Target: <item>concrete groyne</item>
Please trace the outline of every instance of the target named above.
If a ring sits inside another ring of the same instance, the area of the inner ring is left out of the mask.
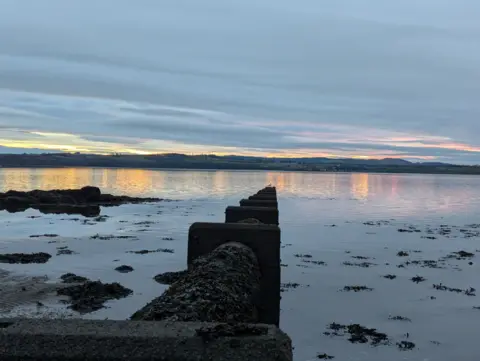
[[[260,361],[290,361],[292,357],[291,339],[279,329],[280,301],[280,234],[276,188],[266,187],[248,199],[242,200],[239,206],[233,206],[226,208],[226,223],[193,223],[189,229],[187,264],[189,269],[161,295],[135,313],[130,321],[44,320],[12,319],[0,320],[0,359],[8,361],[72,360],[101,360],[216,361],[239,360]]]

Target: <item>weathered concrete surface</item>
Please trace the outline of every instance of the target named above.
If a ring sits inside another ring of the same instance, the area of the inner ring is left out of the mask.
[[[278,208],[278,202],[275,200],[266,200],[246,199],[242,199],[240,202],[240,206],[249,207],[261,207]]]
[[[183,321],[221,322],[229,322],[252,323],[258,322],[258,313],[255,301],[260,290],[260,268],[255,253],[242,243],[223,243],[219,247],[193,260],[186,275],[175,282],[160,296],[156,298],[132,316],[132,320],[156,321],[160,320]]]
[[[0,361],[116,361],[121,360],[138,361],[292,361],[291,340],[287,335],[275,327],[267,325],[232,325],[207,323],[114,321],[23,319],[24,320],[6,319],[0,321]]]
[[[259,263],[261,275],[260,286],[260,292],[256,304],[258,311],[259,322],[269,324],[279,325],[280,303],[280,281],[281,277],[280,256],[280,237],[281,235],[279,227],[274,225],[253,224],[231,223],[194,223],[190,228],[189,233],[188,256],[187,261],[190,267],[196,259],[210,253],[225,242],[237,242],[245,245],[252,249]]]
[[[275,201],[276,203],[277,199],[277,196],[274,194],[256,194],[251,196],[247,199],[252,200],[260,200]]]
[[[262,207],[246,207],[242,206],[238,207],[234,206],[229,206],[226,210],[226,223],[236,223],[243,220],[251,218],[256,219],[265,224],[279,225],[279,214],[278,209],[274,208]]]
[[[267,187],[263,189],[262,189],[257,192],[257,194],[275,194],[276,196],[277,192],[275,187]]]

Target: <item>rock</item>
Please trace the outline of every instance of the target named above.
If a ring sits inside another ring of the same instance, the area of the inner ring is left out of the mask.
[[[57,256],[62,255],[70,255],[75,254],[77,253],[73,251],[68,249],[61,249],[57,251]]]
[[[459,256],[457,257],[464,258],[470,258],[475,256],[475,254],[473,253],[461,250],[462,251],[457,252],[453,252],[455,253]]]
[[[29,206],[31,203],[31,199],[27,197],[12,196],[10,197],[4,198],[1,203],[0,209],[4,209],[11,213],[20,212],[24,211],[29,208]]]
[[[411,320],[409,318],[401,316],[391,316],[390,315],[389,320],[400,321],[411,322]]]
[[[377,264],[370,262],[351,262],[347,261],[342,263],[347,266],[352,266],[364,268],[369,268],[369,267],[377,265]]]
[[[417,283],[417,284],[421,282],[424,282],[426,279],[424,277],[420,276],[416,276],[412,278],[411,277],[411,281]]]
[[[11,190],[5,193],[0,193],[0,210],[6,210],[10,212],[17,212],[24,211],[29,208],[37,209],[43,213],[53,213],[80,214],[89,217],[94,217],[100,214],[100,206],[117,206],[122,204],[133,203],[158,202],[164,200],[156,198],[142,198],[123,196],[116,196],[108,194],[101,194],[100,188],[89,186],[80,189],[52,190],[35,190],[28,192],[22,192]]]
[[[371,259],[370,257],[362,256],[350,256],[355,259],[366,260]]]
[[[54,192],[45,191],[41,190],[35,190],[30,192],[30,195],[35,199],[34,203],[47,204],[56,204],[60,203],[59,200],[60,198],[58,194]]]
[[[402,342],[398,342],[397,345],[398,348],[403,351],[409,350],[413,350],[414,349],[416,345],[414,343],[407,341],[400,341]]]
[[[20,264],[39,263],[46,263],[52,256],[47,253],[41,252],[39,253],[34,253],[28,254],[22,253],[0,254],[0,263]]]
[[[176,282],[182,278],[187,274],[188,270],[182,270],[184,271],[172,272],[168,272],[157,275],[154,278],[155,281],[161,284],[170,285]]]
[[[308,254],[295,254],[294,256],[298,258],[312,258],[312,255]]]
[[[127,251],[127,253],[139,254],[142,255],[150,253],[156,253],[160,252],[167,253],[174,253],[174,250],[172,249],[163,249],[151,250],[147,250],[143,249],[145,250],[135,251]]]
[[[312,264],[324,266],[328,264],[327,263],[323,261],[319,261],[313,260],[302,259],[302,262],[306,263],[310,263]]]
[[[345,286],[343,289],[343,290],[348,292],[349,291],[359,292],[362,291],[372,291],[373,289],[366,286],[361,286],[356,285],[352,286]]]
[[[131,266],[125,265],[121,265],[123,266],[120,266],[114,269],[117,271],[121,273],[128,273],[133,271],[134,270]]]
[[[110,217],[106,215],[101,215],[103,216],[99,216],[94,219],[94,221],[99,222],[106,222],[106,220]]]
[[[328,355],[325,353],[323,354],[318,354],[317,357],[319,359],[330,360],[336,358],[333,356]]]
[[[301,286],[299,283],[291,282],[287,283],[281,283],[281,292],[284,292],[290,289],[295,289]],[[309,287],[308,285],[307,287]]]
[[[109,300],[120,299],[128,296],[133,293],[133,291],[124,287],[118,283],[105,284],[99,281],[89,281],[89,280],[80,285],[74,285],[59,289],[57,292],[58,295],[70,297],[69,303],[72,303],[68,308],[83,314],[93,312],[105,307],[104,303]]]
[[[334,332],[329,333],[329,335],[338,336],[343,336],[347,333],[351,334],[349,340],[352,343],[369,343],[374,346],[382,344],[387,346],[390,342],[390,341],[387,335],[383,333],[379,332],[375,329],[371,328],[367,328],[358,324],[344,325],[333,323],[327,327]]]
[[[80,283],[88,281],[88,278],[80,276],[78,276],[72,273],[69,273],[65,274],[60,277],[64,283]]]
[[[467,289],[464,290],[459,288],[454,288],[446,286],[441,283],[439,284],[434,284],[433,287],[434,289],[442,291],[446,291],[458,293],[462,293],[468,296],[476,296],[475,291],[476,293],[476,289],[471,287]]]
[[[12,190],[10,190],[3,194],[0,193],[0,198],[13,197],[23,197],[25,196],[25,192]]]
[[[383,276],[383,277],[387,279],[393,280],[394,279],[398,277],[396,275],[388,274]]]
[[[95,202],[99,201],[101,196],[101,192],[99,188],[91,186],[87,186],[80,189],[84,197],[87,202]]]

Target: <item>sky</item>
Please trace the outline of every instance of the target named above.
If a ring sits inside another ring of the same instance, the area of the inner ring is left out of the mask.
[[[327,156],[331,157],[400,158],[418,161],[441,161],[480,165],[480,2],[476,0],[191,0],[81,0],[0,0],[0,153],[53,151],[144,154],[170,152],[232,154],[289,157]]]

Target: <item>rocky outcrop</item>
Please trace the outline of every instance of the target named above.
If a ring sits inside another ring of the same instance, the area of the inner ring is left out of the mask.
[[[4,254],[0,254],[0,263],[20,264],[37,263],[45,263],[52,257],[49,253],[40,252],[38,253],[18,253]]]
[[[100,189],[96,187],[89,186],[79,189],[55,190],[35,190],[27,192],[23,192],[12,190],[5,193],[0,193],[0,210],[5,210],[12,213],[25,211],[30,208],[36,209],[43,213],[70,214],[79,214],[88,217],[94,217],[100,215],[100,207],[118,206],[124,204],[154,202],[158,202],[164,200],[157,198],[142,198],[123,196],[117,196],[109,194],[102,194]]]
[[[58,289],[56,293],[60,296],[67,296],[70,298],[66,302],[70,304],[68,308],[83,314],[90,313],[105,307],[104,303],[108,301],[121,299],[126,297],[133,293],[133,291],[124,287],[118,283],[103,283],[99,281],[91,281],[86,278],[72,274],[67,274],[61,277],[64,283],[70,283],[71,285]]]
[[[121,273],[128,273],[133,271],[134,270],[133,267],[127,265],[124,265],[120,266],[114,269],[117,271]]]

